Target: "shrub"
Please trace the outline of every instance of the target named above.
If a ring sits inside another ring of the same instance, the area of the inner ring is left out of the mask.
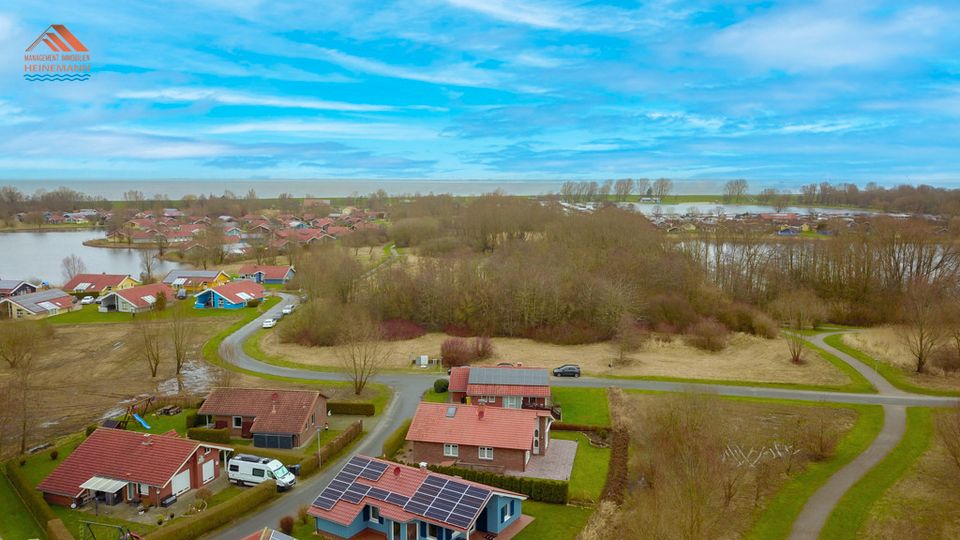
[[[398,428],[391,435],[386,438],[383,444],[383,454],[388,459],[393,458],[400,449],[404,445],[408,431],[412,422],[412,419],[408,419]]]
[[[285,318],[285,323],[276,327],[280,341],[295,343],[308,346],[331,346],[336,345],[341,323],[343,319],[341,310],[338,305],[330,301],[314,300],[305,304],[291,315]]]
[[[946,347],[942,347],[933,351],[930,362],[931,366],[938,368],[946,372],[955,372],[960,371],[960,357],[954,349]]]
[[[476,359],[476,350],[472,348],[467,340],[462,338],[448,338],[443,341],[441,345],[441,356],[442,364],[446,367],[464,366]]]
[[[433,389],[435,393],[446,393],[449,388],[449,380],[441,378],[442,379],[436,379],[433,385]]]
[[[69,531],[61,519],[54,519],[46,523],[47,534],[48,540],[75,540],[73,535]]]
[[[678,329],[684,329],[697,321],[697,313],[686,298],[676,294],[664,294],[651,297],[648,301],[646,310],[650,321],[656,326],[659,323],[666,323]]]
[[[476,359],[486,359],[492,357],[494,354],[494,347],[491,339],[486,336],[479,336],[474,339],[474,351]]]
[[[233,521],[257,508],[264,506],[266,502],[278,496],[275,481],[267,480],[249,489],[245,490],[236,496],[213,507],[202,513],[185,517],[167,526],[152,532],[144,537],[150,540],[188,540],[200,537],[205,533]]]
[[[607,340],[613,336],[613,330],[599,327],[584,321],[575,321],[549,325],[544,325],[528,329],[525,336],[536,341],[565,345],[574,345],[594,343]]]
[[[226,444],[230,444],[231,438],[229,429],[225,428],[218,429],[194,427],[187,430],[187,437],[194,440],[216,443]]]
[[[56,461],[59,455],[59,453],[57,449],[53,449],[49,454],[50,458],[52,461]]]
[[[413,339],[423,336],[426,332],[423,327],[412,321],[404,319],[394,319],[384,321],[380,323],[380,332],[382,339],[389,341],[397,341]]]
[[[560,422],[554,422],[551,426],[551,430],[568,431],[598,431],[608,429],[607,427],[587,424],[579,424]]]
[[[309,513],[310,505],[301,505],[298,509],[297,515],[299,520],[301,524],[306,525],[309,521],[310,515],[309,517]]]
[[[699,349],[714,352],[719,351],[726,347],[729,336],[729,332],[725,326],[715,320],[709,319],[703,319],[698,322],[690,326],[687,330],[686,341],[691,345]]]
[[[280,519],[279,523],[279,527],[280,531],[287,535],[291,535],[293,531],[294,525],[294,518],[291,516],[285,516]]]
[[[199,414],[193,413],[187,413],[184,420],[185,422],[185,428],[189,430],[191,428],[195,427],[199,427],[201,422]]]
[[[88,437],[96,430],[99,426],[95,424],[90,424],[92,425],[88,425],[85,429],[85,436]]]
[[[622,503],[627,482],[629,451],[629,435],[626,429],[614,429],[611,444],[611,454],[607,477],[601,496],[601,500],[614,502],[618,505]]]
[[[333,414],[356,415],[372,416],[376,415],[375,406],[372,402],[347,401],[343,402],[333,401],[327,402],[327,410]]]
[[[759,311],[755,313],[752,324],[752,333],[757,336],[769,339],[775,339],[779,334],[779,326],[775,320],[765,313]]]
[[[256,298],[247,302],[247,307],[254,308],[258,307],[262,304],[262,299]]]
[[[208,501],[213,496],[210,490],[206,488],[200,488],[194,491],[194,495],[196,499],[204,501]]]

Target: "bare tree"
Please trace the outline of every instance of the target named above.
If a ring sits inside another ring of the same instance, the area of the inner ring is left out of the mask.
[[[72,254],[63,258],[61,262],[62,266],[62,272],[65,282],[67,282],[74,278],[75,276],[86,272],[86,267],[82,259],[77,254]]]
[[[177,304],[171,309],[169,328],[175,363],[175,374],[180,375],[183,367],[187,359],[187,354],[191,344],[193,334],[190,329],[189,320],[184,312],[186,304],[182,305]]]
[[[634,186],[633,180],[629,178],[619,179],[614,183],[614,190],[617,200],[625,202],[633,190]]]
[[[4,443],[10,428],[16,419],[19,410],[16,389],[13,379],[7,379],[0,381],[0,459],[4,458]]]
[[[392,353],[389,343],[380,339],[379,327],[377,323],[364,314],[354,310],[345,310],[353,313],[345,313],[345,318],[338,336],[336,354],[342,368],[351,380],[355,394],[359,395],[363,390],[369,379],[375,375],[384,367]]]
[[[645,178],[641,178],[634,181],[635,190],[641,197],[648,196],[651,192],[651,183],[649,179]]]
[[[661,178],[653,182],[652,188],[654,197],[655,197],[661,202],[673,191],[673,183],[671,179]]]
[[[951,411],[937,415],[937,425],[938,435],[943,444],[947,454],[952,464],[957,468],[957,472],[960,472],[960,405],[956,405]]]
[[[908,287],[902,306],[902,312],[903,324],[900,328],[899,334],[901,339],[907,346],[915,361],[915,372],[920,373],[925,371],[932,352],[941,344],[947,333],[942,319],[944,315],[943,288],[934,284],[914,280]]]
[[[158,256],[158,252],[152,249],[143,249],[138,254],[140,263],[142,283],[146,284],[154,282],[154,276],[153,276]]]
[[[629,354],[634,352],[642,348],[649,337],[647,333],[637,326],[636,322],[631,316],[624,314],[621,318],[614,338],[612,341],[616,355],[616,364],[621,365],[626,364]]]
[[[727,181],[724,186],[724,199],[728,202],[732,202],[739,203],[741,198],[746,192],[748,188],[748,184],[746,180],[742,179]]]
[[[826,312],[826,308],[822,301],[811,291],[804,289],[796,289],[788,292],[780,296],[771,306],[773,311],[790,331],[784,333],[792,363],[799,363],[803,362],[804,345],[803,330],[816,327],[824,319]]]
[[[0,358],[11,368],[32,364],[33,358],[53,335],[52,327],[44,321],[18,320],[0,322]]]
[[[161,360],[161,333],[157,323],[150,315],[144,315],[137,319],[135,326],[135,332],[137,341],[134,345],[134,354],[147,363],[152,379],[157,376],[158,371]]]

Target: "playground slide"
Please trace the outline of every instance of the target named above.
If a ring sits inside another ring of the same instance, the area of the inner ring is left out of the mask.
[[[133,418],[147,430],[151,429],[150,425],[147,424],[138,413],[133,413]]]

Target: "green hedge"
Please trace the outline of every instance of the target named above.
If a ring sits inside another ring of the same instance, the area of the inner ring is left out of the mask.
[[[241,517],[261,507],[268,501],[278,496],[275,481],[267,480],[199,514],[181,518],[146,535],[145,538],[152,540],[192,540],[218,527],[228,524]]]
[[[46,531],[48,540],[75,540],[75,538],[69,531],[61,519],[53,519],[47,523]]]
[[[532,500],[548,503],[561,504],[566,504],[568,500],[569,483],[565,481],[550,480],[501,475],[494,473],[474,470],[465,468],[434,465],[427,465],[430,470],[443,474],[460,477],[466,480],[483,484],[526,495]]]
[[[231,442],[230,430],[227,428],[213,429],[215,428],[207,428],[196,427],[187,429],[187,437],[194,440],[214,443],[225,444],[229,445]]]
[[[615,429],[612,436],[610,461],[606,481],[601,496],[601,500],[622,504],[627,481],[627,468],[629,456],[629,435],[625,429]]]
[[[189,429],[200,426],[201,416],[195,413],[187,413],[185,416],[185,429],[189,430]]]
[[[353,415],[374,416],[376,413],[374,403],[370,402],[338,401],[329,401],[326,408],[333,414]]]
[[[332,457],[337,454],[345,448],[362,434],[363,428],[362,421],[358,420],[351,425],[322,447],[320,454],[320,459],[325,463]]]
[[[580,424],[560,422],[559,421],[551,424],[550,430],[567,431],[581,431],[586,432],[609,431],[609,426],[602,426],[587,424]]]
[[[383,442],[383,455],[387,458],[393,458],[404,444],[413,419],[408,419]]]
[[[15,459],[7,462],[5,466],[6,470],[6,474],[11,484],[20,496],[29,512],[32,514],[38,524],[45,524],[57,518],[48,504],[43,498],[42,494],[31,485],[29,481],[25,478],[20,470],[18,461]]]

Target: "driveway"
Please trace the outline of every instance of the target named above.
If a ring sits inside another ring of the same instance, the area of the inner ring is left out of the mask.
[[[551,439],[548,451],[545,455],[539,455],[531,456],[525,471],[506,471],[505,475],[566,481],[570,479],[578,445],[577,441],[556,439]]]

